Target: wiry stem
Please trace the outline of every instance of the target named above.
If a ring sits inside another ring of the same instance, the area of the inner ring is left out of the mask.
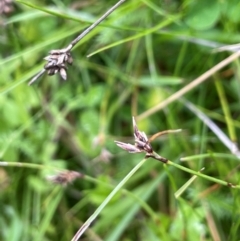
[[[163,157],[159,155],[155,152],[154,151],[151,153],[147,153],[145,157],[146,158],[152,158],[166,164],[168,163],[168,159]]]
[[[175,130],[167,130],[160,132],[157,133],[150,137],[148,141],[151,142],[157,138],[157,137],[167,134],[180,132],[183,130],[181,129],[177,129]]]
[[[34,76],[28,84],[29,85],[33,84],[36,80],[40,78],[46,71],[45,67],[44,69],[41,70],[38,74]]]
[[[124,2],[127,0],[121,0],[118,2],[112,7],[104,14],[95,22],[84,31],[75,39],[70,43],[66,49],[66,51],[70,51],[78,42],[92,30],[99,24],[108,16],[118,7]]]
[[[136,118],[137,120],[141,120],[155,113],[166,106],[174,101],[178,100],[181,97],[197,86],[198,86],[203,82],[206,80],[215,73],[220,70],[224,67],[229,64],[240,56],[240,51],[234,53],[213,67],[200,76],[194,80],[190,82],[191,83],[187,85],[170,96],[166,99],[155,106],[149,109],[138,116]]]
[[[78,241],[79,239],[82,235],[88,228],[92,223],[98,216],[101,212],[114,196],[124,185],[133,175],[146,161],[148,159],[144,159],[136,165],[123,179],[112,191],[102,203],[89,218],[85,222],[79,229],[71,241]]]

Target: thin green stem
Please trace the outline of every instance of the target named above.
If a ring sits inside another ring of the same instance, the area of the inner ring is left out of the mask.
[[[136,200],[147,214],[154,220],[156,220],[158,218],[154,211],[153,211],[149,205],[133,193],[125,189],[120,189],[121,193],[126,194],[126,195],[131,197]],[[97,179],[90,176],[84,175],[83,179],[94,183],[97,184],[107,187],[110,189],[114,189],[116,187],[112,185],[111,184],[100,181]]]
[[[127,0],[121,0],[119,1],[104,14],[95,22],[84,31],[75,39],[72,41],[66,49],[68,50],[66,51],[70,51],[73,47],[74,46],[85,36],[99,24],[108,16],[117,8],[124,2]]]
[[[211,158],[217,158],[239,160],[239,158],[232,154],[220,153],[204,153],[202,154],[194,155],[181,158],[181,161],[185,161],[202,159],[210,157]]]
[[[185,167],[176,163],[172,162],[171,161],[166,159],[166,161],[164,161],[164,164],[173,166],[179,169],[192,174],[203,178],[211,181],[222,185],[240,189],[240,185],[235,185],[231,183],[209,176]],[[152,157],[156,159],[157,160],[161,161],[162,158],[164,158],[160,156],[155,152],[154,151]]]
[[[122,188],[125,184],[140,167],[145,163],[147,159],[144,159],[136,165],[115,188],[107,197],[102,203],[96,210],[89,218],[80,228],[71,241],[77,241],[81,236],[87,229],[91,224],[94,221],[104,208],[118,191]]]
[[[180,165],[175,163],[168,160],[169,161],[165,164],[173,166],[179,169],[194,175],[201,177],[205,179],[222,185],[240,189],[240,185],[235,185],[231,183],[224,181],[221,180],[207,175],[201,173],[197,171],[195,171]]]
[[[0,161],[0,166],[15,167],[20,167],[36,169],[48,169],[61,170],[65,170],[57,167],[43,165],[41,164],[30,163],[20,162],[12,162]]]
[[[224,114],[225,119],[226,121],[229,134],[231,140],[235,142],[236,142],[237,138],[231,115],[228,102],[225,94],[223,86],[220,80],[215,76],[216,81],[214,82],[217,90],[222,107]]]
[[[86,56],[89,57],[90,57],[98,53],[108,49],[119,45],[125,43],[141,38],[147,35],[152,33],[157,32],[161,29],[169,25],[174,21],[168,19],[153,27],[148,29],[148,30],[140,32],[135,35],[129,37],[116,42],[103,47],[95,51],[88,55]],[[178,19],[181,17],[178,15],[177,15],[174,17],[176,21]]]

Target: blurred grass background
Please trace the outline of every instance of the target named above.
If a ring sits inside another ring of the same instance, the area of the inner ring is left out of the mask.
[[[132,117],[141,114],[160,103],[231,54],[227,52],[213,53],[213,49],[219,46],[238,43],[240,39],[240,4],[238,0],[181,0],[128,0],[76,46],[72,52],[74,63],[68,70],[68,79],[65,83],[59,76],[44,76],[30,88],[27,83],[44,65],[43,57],[51,50],[66,47],[76,36],[117,2],[100,0],[72,1],[68,0],[38,1],[14,1],[12,12],[1,13],[0,20],[0,130],[0,161],[34,164],[39,164],[42,168],[0,167],[0,240],[8,241],[29,240],[70,240],[81,225],[103,201],[109,193],[144,156],[140,154],[133,155],[123,151],[114,144],[114,140],[133,143]],[[130,192],[119,192],[86,232],[82,240],[128,241],[133,240],[163,241],[192,240],[237,241],[240,237],[240,208],[239,190],[221,186],[198,177],[177,199],[174,195],[192,176],[173,167],[164,167],[162,163],[149,159],[124,187]],[[236,184],[239,184],[239,159],[227,149],[219,138],[188,108],[183,100],[180,99],[138,121],[138,127],[148,135],[167,129],[183,129],[183,133],[165,136],[154,141],[153,146],[156,152],[172,161],[197,171],[205,166],[204,174]],[[206,115],[234,142],[238,142],[240,122],[240,64],[237,59],[183,97],[196,106]],[[45,177],[56,174],[54,168],[74,170],[86,174],[86,178],[76,180],[73,184],[63,187],[49,183]],[[179,158],[207,153],[207,157],[181,162]]]

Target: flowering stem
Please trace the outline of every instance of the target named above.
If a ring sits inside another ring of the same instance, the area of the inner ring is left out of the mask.
[[[71,56],[70,52],[75,45],[85,36],[99,24],[108,16],[118,7],[124,2],[127,0],[120,0],[104,14],[95,22],[91,25],[76,38],[65,48],[61,49],[55,50],[50,51],[50,55],[44,58],[44,59],[48,61],[48,62],[44,67],[37,75],[32,78],[28,84],[29,85],[33,84],[37,79],[38,79],[46,72],[50,75],[55,75],[56,73],[60,73],[60,75],[65,81],[67,78],[67,72],[66,72],[68,64],[72,64],[73,60]]]
[[[189,173],[203,178],[216,183],[226,186],[234,188],[236,188],[240,189],[240,185],[235,185],[231,183],[215,178],[201,173],[202,172],[192,170],[192,169],[187,168],[181,165],[180,165],[168,160],[166,164],[169,165],[173,166],[184,171]]]
[[[21,162],[12,162],[0,161],[0,166],[15,167],[34,168],[32,169],[50,169],[59,170],[61,169],[53,166],[48,166],[40,164],[31,163]]]
[[[92,30],[99,24],[108,16],[118,7],[124,2],[127,0],[121,0],[118,2],[112,7],[104,14],[95,22],[84,31],[75,39],[70,43],[66,49],[66,52],[71,50],[78,42]]]

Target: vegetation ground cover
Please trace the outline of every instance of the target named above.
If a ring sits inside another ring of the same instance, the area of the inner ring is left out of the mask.
[[[111,192],[115,192],[83,235],[81,240],[124,240],[172,241],[177,240],[222,240],[237,241],[240,236],[239,201],[239,137],[240,68],[238,46],[224,48],[223,46],[239,43],[240,5],[237,0],[185,1],[169,0],[127,0],[103,22],[80,41],[72,50],[73,64],[67,68],[67,80],[63,81],[59,75],[44,75],[34,84],[28,87],[28,82],[47,63],[43,59],[50,50],[63,48],[117,2],[113,0],[63,1],[14,1],[9,11],[1,7],[0,25],[0,184],[0,239],[5,241],[30,240],[71,240],[84,222],[104,203]],[[138,128],[149,137],[163,130],[183,129],[180,133],[165,135],[155,139],[151,144],[154,151],[169,160],[167,165],[151,158],[145,159],[143,153],[131,154],[119,148],[114,141],[134,144],[132,116],[136,119]],[[64,185],[55,184],[57,174],[68,169],[82,174],[72,184]],[[1,4],[11,4],[2,0]]]

